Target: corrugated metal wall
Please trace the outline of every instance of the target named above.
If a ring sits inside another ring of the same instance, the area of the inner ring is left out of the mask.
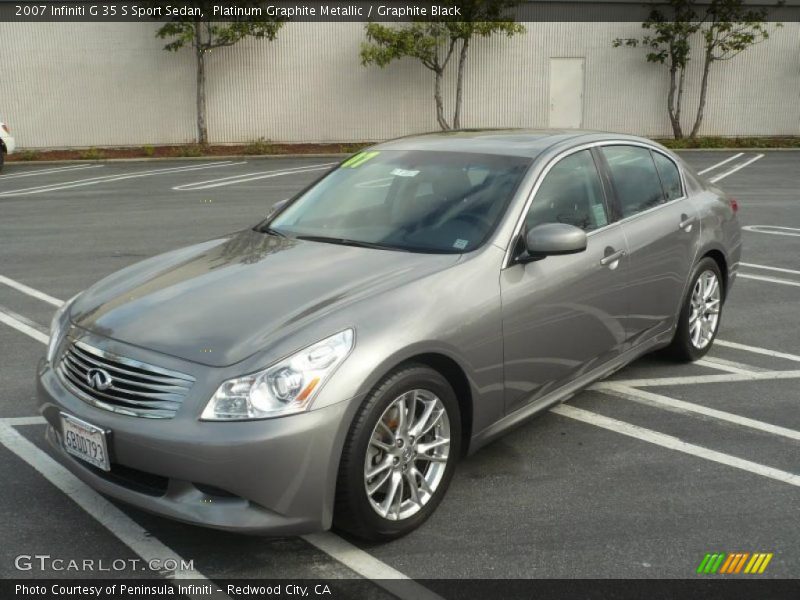
[[[56,147],[183,143],[195,138],[194,65],[190,50],[171,53],[162,50],[163,41],[155,38],[156,24],[141,23],[79,24],[35,23],[0,23],[0,116],[11,122],[20,147]],[[209,132],[212,143],[233,143],[264,139],[289,142],[377,140],[436,128],[432,102],[433,75],[411,59],[382,68],[361,66],[358,52],[363,38],[363,23],[288,23],[274,42],[246,40],[234,47],[215,50],[209,58],[208,85]],[[612,38],[639,35],[640,23],[549,23],[527,24],[527,34],[513,38],[498,37],[474,42],[466,72],[463,125],[470,127],[504,126],[541,127],[548,126],[548,64],[550,57],[586,57],[584,127],[657,136],[671,134],[665,108],[666,69],[645,63],[643,50],[611,48]],[[703,135],[800,135],[800,23],[792,22],[775,31],[770,39],[731,61],[717,64],[713,70]],[[694,111],[701,64],[694,60],[685,113],[687,130]],[[454,82],[451,76],[446,89],[446,102],[452,104]]]
[[[172,54],[162,50],[163,42],[154,38],[157,26],[147,23],[135,24],[1,23],[0,34],[3,49],[0,53],[0,116],[11,124],[18,145],[25,147],[44,147],[122,145],[192,141],[195,137],[194,90],[194,65],[191,53]]]

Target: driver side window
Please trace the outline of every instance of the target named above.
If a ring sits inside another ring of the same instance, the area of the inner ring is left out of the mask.
[[[548,172],[537,191],[525,220],[526,230],[545,223],[566,223],[589,231],[608,225],[608,220],[601,181],[593,157],[588,149],[570,155],[562,159]]]

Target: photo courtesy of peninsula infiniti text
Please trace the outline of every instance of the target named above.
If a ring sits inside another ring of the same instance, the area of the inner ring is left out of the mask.
[[[460,459],[522,422],[651,351],[660,350],[683,362],[701,358],[713,344],[740,259],[741,239],[736,202],[663,147],[640,137],[583,131],[483,130],[447,132],[403,138],[376,145],[350,157],[293,198],[265,208],[266,220],[247,229],[144,260],[108,276],[65,303],[53,318],[49,347],[38,368],[38,396],[52,450],[73,473],[99,492],[156,514],[194,524],[243,533],[289,535],[335,528],[366,540],[390,540],[421,526],[442,500]]]

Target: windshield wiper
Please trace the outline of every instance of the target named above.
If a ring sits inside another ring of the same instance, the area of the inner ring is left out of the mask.
[[[301,240],[335,244],[372,249],[389,250],[408,252],[407,249],[386,245],[343,238],[321,236],[299,235],[295,237]]]
[[[272,228],[268,226],[258,227],[257,231],[268,234],[283,238],[288,236],[282,232]]]

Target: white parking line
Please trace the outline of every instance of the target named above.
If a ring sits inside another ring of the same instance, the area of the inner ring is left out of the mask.
[[[772,370],[736,361],[725,359],[715,356],[707,356],[695,363],[715,369],[731,372],[743,372],[747,373],[754,372],[760,372]]]
[[[195,579],[208,583],[207,578],[195,569],[181,569],[182,564],[187,564],[186,560],[181,557],[173,550],[158,540],[119,509],[88,486],[5,422],[0,422],[0,443],[37,471],[134,552],[147,562],[156,560],[173,559],[177,561],[179,569],[173,572],[162,573],[168,580]],[[220,598],[228,598],[222,594]]]
[[[769,225],[752,225],[748,226],[744,226],[741,228],[745,231],[781,236],[800,237],[800,228]],[[772,231],[777,230],[779,231]]]
[[[176,191],[189,191],[202,190],[231,185],[263,179],[327,169],[336,164],[335,162],[278,170],[266,171],[239,175],[179,185],[171,188]]]
[[[699,414],[719,420],[794,440],[800,441],[800,431],[794,430],[693,403],[643,390],[608,382],[595,385],[591,389],[607,394],[657,407]]]
[[[741,363],[715,358],[708,357],[708,358],[698,360],[693,364],[701,366],[732,373],[749,373],[766,371],[766,369],[762,369]]]
[[[64,302],[47,294],[10,278],[0,275],[0,284],[4,284],[28,295],[43,301],[59,308]]]
[[[702,175],[719,167],[740,157],[745,153],[739,153],[734,155],[722,161],[700,171],[698,171],[698,174]]]
[[[45,419],[40,416],[32,416],[28,417],[12,417],[0,418],[0,422],[13,427],[21,426],[42,425],[46,423]]]
[[[82,165],[68,166],[56,168],[44,169],[33,169],[25,173],[17,173],[0,176],[0,182],[5,180],[12,179],[21,178],[54,173],[60,173],[70,171],[99,168],[104,167],[104,165],[98,164],[90,164],[86,165]]]
[[[165,174],[176,173],[246,164],[246,161],[237,162],[227,161],[222,161],[209,164],[158,169],[119,174],[71,181],[58,184],[52,184],[19,189],[0,192],[0,197],[29,195],[88,186],[125,180]]]
[[[749,381],[793,379],[800,378],[800,370],[789,370],[787,371],[768,371],[711,375],[679,376],[673,377],[614,380],[614,383],[631,387],[654,387],[688,385],[714,383],[743,382]]]
[[[749,345],[733,342],[718,339],[714,341],[715,345],[744,351],[777,358],[781,358],[792,361],[800,362],[800,356],[798,355],[787,353]]]
[[[49,336],[41,331],[36,324],[29,320],[6,309],[0,309],[0,323],[3,323],[32,338],[46,345],[49,340]]]
[[[740,262],[739,265],[744,267],[748,267],[757,269],[768,270],[777,272],[793,274],[800,275],[800,270],[796,270],[784,268],[750,263]]]
[[[747,161],[736,166],[732,169],[720,175],[710,178],[711,183],[715,183],[731,175],[755,162],[760,159],[764,157],[764,154],[760,154]]]
[[[560,405],[550,409],[553,413],[631,437],[642,441],[725,465],[795,486],[800,487],[800,475],[794,474],[686,442],[676,437],[665,434],[579,408],[567,405]]]
[[[10,419],[0,419],[0,441],[41,473],[80,505],[143,558],[178,558],[176,554],[150,536],[148,532],[137,525],[115,507],[106,501],[64,468],[12,429],[11,424],[38,424],[42,420],[38,417],[25,417],[26,422],[9,423]],[[375,584],[385,589],[398,598],[412,600],[420,599],[441,600],[439,596],[400,572],[332,533],[324,533],[302,536],[306,541],[363,577],[374,580]],[[36,329],[0,311],[0,321],[47,345],[48,336]],[[168,553],[153,554],[150,547],[139,545],[138,532],[130,536],[131,526],[138,528],[156,545],[165,548]],[[102,515],[91,511],[96,510],[94,497],[113,509]],[[176,577],[205,579],[198,573],[193,571],[194,575],[176,575]],[[16,444],[19,439],[24,442],[22,450],[8,443]],[[395,583],[391,580],[404,580],[402,584]],[[62,485],[62,481],[68,481],[69,485]]]
[[[413,600],[442,600],[442,597],[379,560],[341,538],[329,532],[324,532],[302,536],[303,539],[365,578],[369,579],[398,598]]]
[[[800,282],[777,278],[770,277],[766,276],[746,274],[739,272],[737,277],[744,279],[754,280],[767,282],[791,286],[796,287],[800,287]]]

